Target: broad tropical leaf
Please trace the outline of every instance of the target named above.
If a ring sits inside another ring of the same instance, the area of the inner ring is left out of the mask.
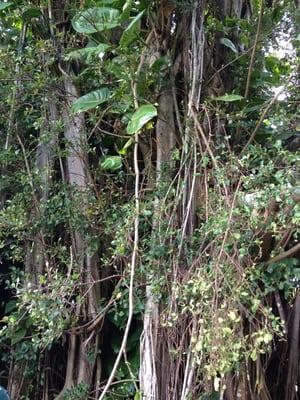
[[[79,13],[72,19],[72,23],[73,27],[77,32],[82,33],[88,34],[98,32],[109,29],[111,29],[119,25],[119,17],[120,13],[117,9],[105,7],[94,7]]]
[[[230,102],[239,101],[243,99],[245,97],[235,94],[227,94],[222,96],[214,98],[214,100],[219,101]]]
[[[149,104],[150,105],[144,105],[138,108],[132,116],[131,120],[128,125],[127,128],[127,133],[131,135],[139,132],[145,124],[153,118],[157,116],[157,110],[153,105]]]
[[[11,2],[6,3],[2,1],[0,3],[0,11],[5,9],[11,6],[12,5],[14,4]]]
[[[111,47],[108,45],[103,43],[96,46],[92,46],[72,51],[65,56],[65,60],[83,59],[87,59],[89,62],[93,56],[98,57],[96,56],[100,57]]]
[[[120,21],[125,21],[129,19],[130,15],[133,5],[133,0],[127,0],[124,5],[122,11],[121,15],[120,16]]]
[[[120,169],[122,165],[122,158],[119,156],[108,156],[104,158],[104,159],[101,163],[101,167],[105,170],[115,171],[116,170]]]
[[[123,48],[124,47],[128,46],[136,37],[139,31],[140,27],[140,21],[143,15],[144,11],[142,11],[132,20],[128,26],[124,31],[120,40],[120,44]]]
[[[91,92],[75,100],[72,106],[72,110],[74,113],[78,113],[86,111],[96,107],[100,104],[108,100],[109,99],[111,94],[107,88],[101,88],[101,89]]]
[[[226,38],[221,38],[220,41],[220,43],[231,49],[233,52],[238,53],[238,51],[236,47],[232,41],[230,39]]]

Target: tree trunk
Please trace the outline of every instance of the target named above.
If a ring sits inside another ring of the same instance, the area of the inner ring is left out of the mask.
[[[66,178],[71,187],[74,198],[80,199],[81,211],[84,217],[87,208],[88,176],[85,165],[86,159],[85,147],[86,149],[85,125],[84,114],[73,115],[70,108],[72,104],[78,97],[77,90],[72,80],[71,76],[65,76],[65,86],[66,100],[63,112],[63,116],[65,123],[65,138],[67,142],[68,154],[66,159],[67,169]],[[69,336],[68,345],[68,353],[66,375],[64,387],[61,392],[56,398],[56,400],[63,398],[65,391],[74,387],[82,383],[86,384],[89,390],[96,389],[96,382],[93,384],[93,377],[97,375],[97,371],[100,368],[98,351],[99,341],[97,338],[98,332],[96,327],[94,332],[88,333],[83,329],[80,333],[76,332],[72,332]],[[96,317],[98,310],[98,306],[100,299],[98,265],[96,256],[88,254],[87,244],[83,232],[78,230],[71,230],[74,257],[77,261],[82,279],[83,288],[81,294],[88,288],[83,306],[77,306],[77,315],[79,320],[83,320],[86,325]],[[92,351],[95,355],[92,362],[89,360],[88,355]]]
[[[168,372],[168,365],[166,362],[162,363],[163,358],[168,354],[165,348],[166,343],[162,342],[162,338],[159,333],[159,304],[152,294],[151,280],[154,278],[152,274],[148,277],[149,282],[146,288],[146,300],[144,316],[144,325],[141,344],[140,381],[140,386],[143,396],[146,400],[155,399],[153,400],[165,399],[168,391],[167,380],[165,376]],[[168,89],[164,89],[159,99],[158,112],[158,119],[156,127],[156,144],[157,148],[156,167],[156,187],[165,192],[170,182],[170,172],[172,169],[172,151],[175,146],[175,134],[173,102],[172,90]],[[162,243],[164,239],[158,234],[159,230],[160,221],[165,218],[163,210],[160,203],[161,199],[157,198],[155,202],[154,220],[152,225],[153,233],[152,238],[155,246],[156,243]],[[154,267],[154,271],[158,268],[157,274],[161,272],[159,264]]]

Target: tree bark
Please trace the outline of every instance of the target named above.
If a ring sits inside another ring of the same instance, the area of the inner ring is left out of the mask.
[[[161,400],[166,399],[168,388],[165,384],[169,381],[164,377],[168,372],[168,363],[162,361],[167,352],[159,334],[159,304],[153,295],[151,285],[152,274],[148,277],[149,282],[146,288],[146,300],[144,316],[144,324],[141,342],[140,381],[140,386],[144,400]],[[170,172],[172,169],[172,151],[175,146],[175,129],[174,120],[173,97],[171,89],[164,89],[159,98],[158,111],[158,118],[156,126],[156,144],[157,148],[156,167],[156,188],[166,187],[170,181]],[[161,208],[160,199],[156,198],[155,203],[154,218],[152,227],[153,233],[152,238],[154,245],[164,239],[157,234],[161,219],[165,217]]]

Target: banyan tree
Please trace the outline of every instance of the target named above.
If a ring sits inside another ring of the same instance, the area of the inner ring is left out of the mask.
[[[151,400],[297,400],[299,380],[300,279],[299,82],[300,11],[298,2],[286,0],[79,0],[0,1],[0,91],[2,100],[0,118],[0,229],[1,306],[0,313],[0,384],[6,387],[13,400],[114,400],[118,399]]]

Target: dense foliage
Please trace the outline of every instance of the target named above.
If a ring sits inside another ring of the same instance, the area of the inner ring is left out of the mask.
[[[300,8],[293,1],[237,0],[224,1],[186,0],[179,1],[89,0],[0,1],[0,91],[2,96],[0,119],[0,205],[1,316],[0,331],[1,367],[0,383],[7,387],[12,399],[61,400],[99,399],[192,400],[234,399],[295,400],[299,383],[300,275],[299,85]]]

